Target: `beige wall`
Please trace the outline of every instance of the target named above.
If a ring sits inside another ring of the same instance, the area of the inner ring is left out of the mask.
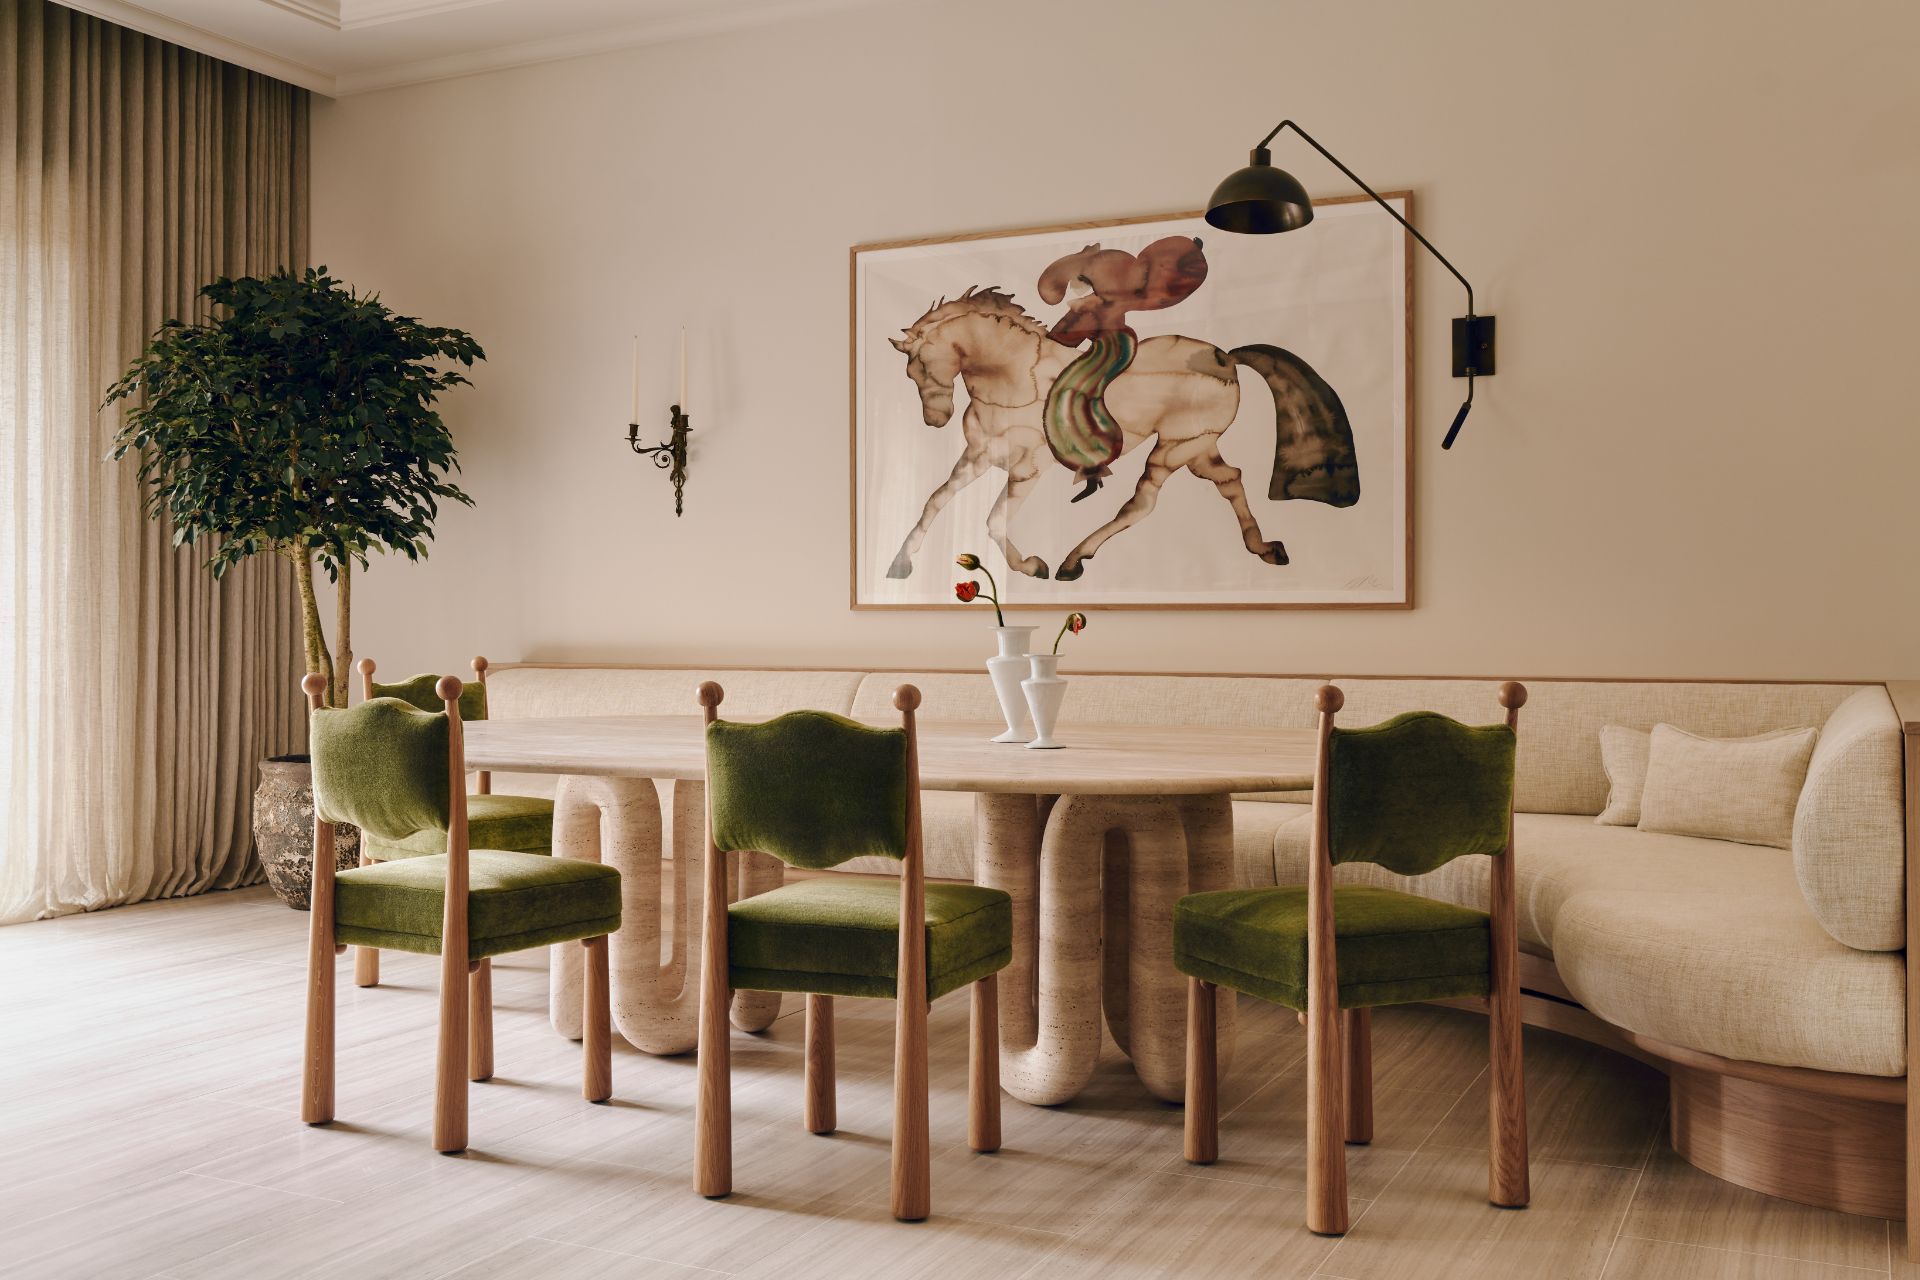
[[[448,512],[429,563],[384,562],[358,584],[358,647],[395,672],[490,657],[732,663],[972,663],[987,648],[987,614],[856,614],[847,609],[847,251],[857,241],[1193,208],[1274,119],[1291,113],[1380,188],[1412,187],[1422,228],[1462,266],[1501,323],[1500,364],[1455,452],[1437,446],[1462,387],[1446,374],[1448,326],[1461,295],[1435,263],[1417,265],[1417,610],[1097,615],[1073,661],[1104,668],[1871,677],[1920,675],[1914,384],[1920,109],[1912,67],[1920,6],[1901,3],[1216,2],[967,2],[883,4],[750,31],[322,103],[315,115],[315,259],[409,312],[472,330],[491,357],[448,408],[477,510]],[[680,325],[692,331],[695,450],[686,517],[674,520],[667,483],[617,439],[627,418],[629,334],[647,342],[650,413],[663,421]],[[1275,157],[1323,195],[1351,188],[1293,139]]]

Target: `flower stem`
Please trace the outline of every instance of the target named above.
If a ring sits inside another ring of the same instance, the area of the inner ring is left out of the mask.
[[[1063,621],[1062,626],[1056,634],[1056,637],[1052,647],[1052,653],[1057,656],[1059,650],[1059,646],[1071,623],[1071,614],[1067,619]]]
[[[986,597],[994,606],[996,613],[996,626],[1004,627],[1004,619],[997,596],[997,584],[991,572],[983,563],[980,567],[980,571],[987,576],[989,587]]]

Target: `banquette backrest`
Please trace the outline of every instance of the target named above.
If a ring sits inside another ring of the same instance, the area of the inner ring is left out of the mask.
[[[1526,724],[1517,769],[1516,808],[1527,813],[1597,814],[1605,805],[1608,786],[1599,751],[1599,730],[1608,723],[1646,730],[1661,722],[1714,737],[1746,736],[1791,727],[1822,726],[1840,704],[1858,693],[1876,728],[1897,748],[1898,726],[1883,688],[1877,685],[1563,680],[1530,679]],[[592,667],[501,666],[490,670],[489,692],[493,717],[691,714],[694,691],[704,679],[724,680],[730,713],[742,719],[764,718],[802,707],[845,714],[874,724],[891,720],[893,689],[905,679],[923,691],[922,720],[995,720],[1000,712],[984,672],[940,672]],[[1074,681],[1063,719],[1069,731],[1073,723],[1168,723],[1310,729],[1314,724],[1313,696],[1323,677],[1069,674]],[[1347,697],[1343,719],[1354,726],[1375,723],[1409,710],[1434,710],[1471,724],[1493,720],[1498,684],[1495,680],[1335,677]]]

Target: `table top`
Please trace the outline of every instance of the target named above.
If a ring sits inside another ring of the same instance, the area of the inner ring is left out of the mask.
[[[922,720],[918,726],[921,784],[926,790],[1043,794],[1210,794],[1311,789],[1316,749],[1315,733],[1307,730],[1263,730],[1223,726],[1071,725],[1056,732],[1066,746],[1055,750],[1033,750],[988,740],[1004,725]],[[478,721],[465,725],[466,765],[474,770],[677,779],[705,777],[704,737],[699,716],[537,718]]]

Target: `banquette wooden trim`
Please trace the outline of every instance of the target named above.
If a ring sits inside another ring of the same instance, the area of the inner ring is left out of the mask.
[[[1511,677],[1504,674],[1187,671],[1076,668],[1072,674],[1087,676],[1160,677],[1293,680],[1319,682],[1346,680],[1450,681],[1496,683],[1514,677],[1524,683],[1797,685],[1802,686],[1827,685],[1862,687],[1884,685],[1890,692],[1903,687],[1910,690],[1911,710],[1903,719],[1920,722],[1920,682],[1893,682],[1856,678],[1831,679],[1704,675],[1670,676],[1532,675]],[[896,674],[985,674],[980,667],[808,664],[738,664],[734,663],[571,661],[532,659],[489,664],[490,673],[522,669],[824,673],[891,675]]]
[[[1903,733],[1903,767],[1905,820],[1906,956],[1913,957],[1920,939],[1920,681],[1894,681],[1886,685]],[[1906,1061],[1904,1178],[1905,1182],[1905,1218],[1909,1224],[1920,1223],[1920,1076],[1912,1067],[1920,1053],[1920,987],[1909,970],[1906,991]],[[1907,1232],[1906,1257],[1911,1262],[1920,1262],[1920,1229]]]

